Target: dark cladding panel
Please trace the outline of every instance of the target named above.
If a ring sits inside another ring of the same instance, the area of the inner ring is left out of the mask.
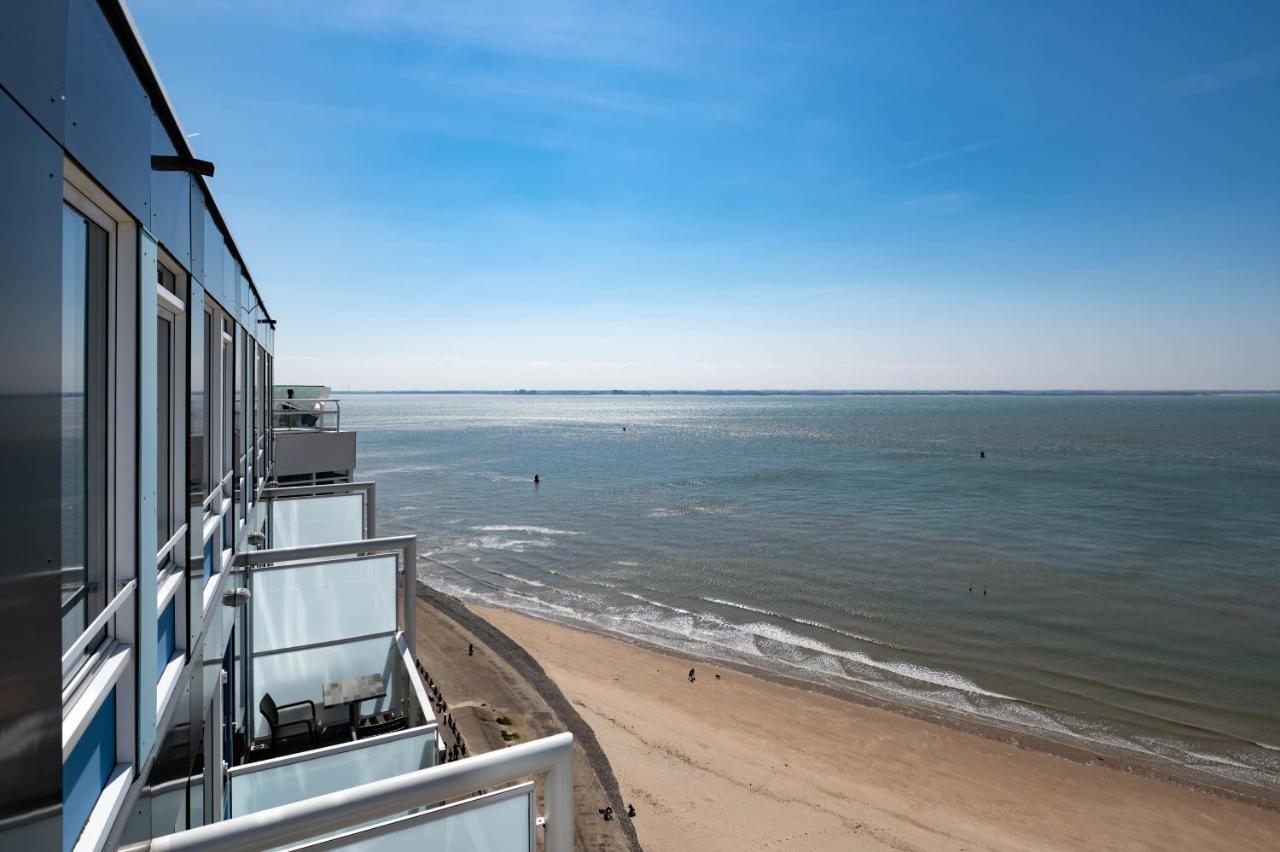
[[[0,285],[0,362],[8,366],[0,374],[0,464],[9,485],[0,490],[0,536],[5,548],[0,567],[0,744],[0,848],[56,849],[60,842],[61,767],[60,620],[60,470],[62,150],[6,97],[0,96]]]
[[[191,182],[189,229],[190,229],[191,261],[190,271],[197,280],[203,283],[206,278],[204,258],[204,223],[206,215],[205,202],[205,196],[194,180]]]
[[[185,172],[151,171],[151,211],[150,230],[160,243],[187,269],[191,270],[190,207],[191,177]],[[151,154],[173,156],[176,151],[162,123],[153,113],[151,117]]]
[[[41,2],[4,3],[0,26],[0,84],[56,138],[62,140],[65,105],[67,0],[45,0]]]
[[[240,325],[244,325],[244,317],[240,299],[244,279],[238,262],[224,242],[224,248],[226,252],[224,261],[227,269],[228,307],[233,317]]]
[[[251,336],[257,342],[261,345],[260,339],[262,326],[258,321],[262,318],[262,314],[256,300],[250,300],[251,309],[248,311],[246,319],[246,326]]]
[[[247,328],[251,329],[251,323],[249,317],[252,304],[249,297],[250,291],[249,282],[238,262],[232,261],[237,270],[236,282],[237,290],[236,296],[238,309],[238,318],[241,324]]]
[[[93,0],[70,0],[68,15],[67,88],[65,143],[72,156],[125,207],[141,222],[150,223],[150,129],[151,113],[148,99],[113,31]]]
[[[222,235],[207,208],[203,213],[202,221],[204,258],[204,275],[202,283],[209,294],[222,305],[233,310],[233,303],[229,306],[226,299],[227,295],[226,277],[227,273],[225,261],[227,253]]]

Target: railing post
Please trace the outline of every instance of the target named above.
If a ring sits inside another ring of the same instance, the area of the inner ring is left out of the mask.
[[[555,762],[544,776],[544,804],[546,812],[546,852],[574,852],[574,809],[572,767],[572,748],[568,748]]]
[[[403,585],[404,607],[404,630],[411,654],[417,658],[416,603],[416,537],[411,537],[405,544],[402,551],[404,563]]]

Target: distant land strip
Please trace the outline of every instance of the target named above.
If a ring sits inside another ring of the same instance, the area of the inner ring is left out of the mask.
[[[1004,389],[970,390],[856,390],[716,389],[690,390],[666,389],[643,390],[523,389],[495,390],[404,390],[334,389],[333,394],[358,395],[529,395],[552,396],[1027,396],[1032,397],[1055,396],[1167,396],[1171,397],[1280,395],[1280,390],[1249,389],[1151,390],[1141,389],[1119,390],[1063,389],[1030,390]]]

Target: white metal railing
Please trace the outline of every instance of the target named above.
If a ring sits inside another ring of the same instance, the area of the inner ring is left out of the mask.
[[[123,586],[64,653],[61,660],[62,672],[64,679],[79,662],[89,644],[93,642],[110,621],[124,605],[130,602],[137,587],[137,580],[133,579]]]
[[[124,852],[225,852],[236,850],[264,850],[300,842],[458,797],[534,775],[544,775],[546,852],[572,852],[574,832],[572,765],[573,735],[567,732],[440,765],[184,831],[126,847]]]

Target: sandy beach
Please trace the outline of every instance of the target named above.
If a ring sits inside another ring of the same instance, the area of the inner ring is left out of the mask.
[[[646,850],[918,850],[1275,849],[1280,839],[1280,812],[1152,777],[1071,760],[882,709],[700,663],[694,684],[686,678],[691,662],[594,634],[495,609],[474,609],[534,657],[592,729],[612,766],[622,798],[636,806],[635,830]]]

